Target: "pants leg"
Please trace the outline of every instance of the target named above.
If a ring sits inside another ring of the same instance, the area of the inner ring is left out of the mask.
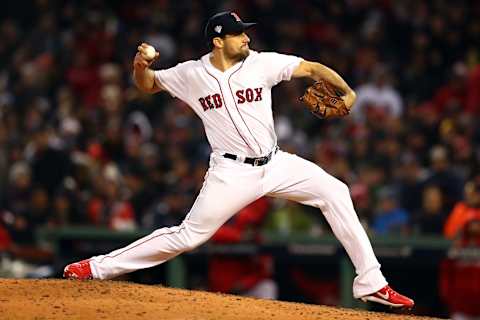
[[[348,188],[344,183],[330,175],[314,163],[288,153],[280,151],[273,161],[266,175],[265,183],[268,190],[266,195],[292,200],[307,205],[313,206],[321,209],[335,235],[345,248],[356,270],[357,275],[353,284],[353,293],[356,298],[375,292],[387,284],[385,279],[380,270],[380,264],[376,258],[367,235],[355,212]]]
[[[216,231],[225,222],[235,213],[261,196],[258,180],[262,172],[244,166],[229,159],[215,159],[211,157],[210,168],[205,179],[204,184],[196,200],[187,216],[179,226],[161,228],[123,248],[114,251],[108,254],[93,257],[90,264],[94,278],[103,279],[109,279],[125,273],[158,265],[184,252],[192,249],[207,241]]]

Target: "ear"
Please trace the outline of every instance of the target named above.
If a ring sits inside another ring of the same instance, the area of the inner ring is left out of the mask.
[[[212,39],[212,40],[214,47],[223,48],[224,44],[223,39],[219,37],[216,37]]]

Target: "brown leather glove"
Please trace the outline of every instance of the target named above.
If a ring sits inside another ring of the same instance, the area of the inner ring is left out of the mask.
[[[341,97],[342,93],[336,88],[323,80],[320,80],[307,88],[305,94],[299,100],[305,103],[311,112],[319,118],[325,119],[344,116],[349,114],[350,110],[346,105],[344,101]]]

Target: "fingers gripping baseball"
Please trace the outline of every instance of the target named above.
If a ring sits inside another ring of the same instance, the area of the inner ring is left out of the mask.
[[[299,99],[304,102],[312,113],[320,118],[325,119],[336,117],[341,117],[347,115],[351,110],[346,106],[345,102],[342,98],[342,93],[338,91],[335,87],[322,80],[321,80],[306,89],[305,94]]]
[[[154,47],[146,43],[143,43],[137,47],[137,52],[134,59],[134,67],[140,69],[144,69],[150,66],[154,61],[158,59],[160,53],[156,51]]]

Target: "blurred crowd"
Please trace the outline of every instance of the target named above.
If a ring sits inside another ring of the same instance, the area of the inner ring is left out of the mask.
[[[191,206],[202,184],[210,152],[201,123],[186,105],[165,93],[146,95],[136,90],[131,77],[133,57],[140,42],[149,42],[161,53],[153,68],[165,68],[185,60],[198,58],[207,52],[202,36],[203,24],[216,11],[234,10],[246,21],[260,22],[250,33],[252,48],[298,55],[324,64],[338,71],[357,92],[358,100],[351,116],[333,121],[322,121],[309,114],[298,99],[308,82],[294,81],[280,84],[273,92],[273,106],[280,148],[306,157],[348,184],[359,215],[369,232],[380,234],[442,234],[450,212],[460,204],[475,209],[469,219],[455,220],[457,230],[480,214],[475,211],[479,205],[480,183],[477,176],[480,152],[480,127],[475,124],[480,111],[480,1],[351,0],[339,1],[284,1],[262,0],[236,1],[65,1],[34,0],[8,2],[0,14],[0,222],[0,249],[11,244],[33,245],[35,228],[47,226],[90,225],[109,227],[116,230],[151,229],[180,223]],[[297,232],[316,234],[329,231],[316,210],[270,199],[270,207],[265,228],[286,234]]]

